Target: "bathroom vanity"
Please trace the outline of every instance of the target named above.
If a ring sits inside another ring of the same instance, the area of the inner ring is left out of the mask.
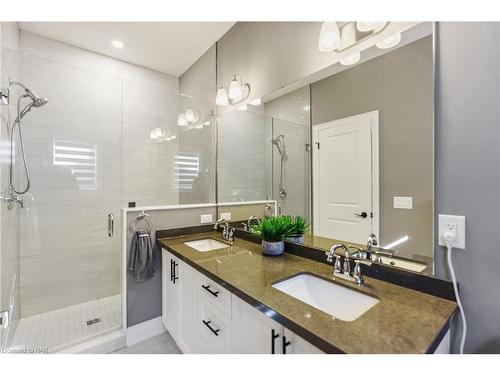
[[[367,276],[363,287],[335,278],[330,265],[288,253],[278,257],[263,256],[259,244],[237,237],[231,246],[222,239],[221,234],[215,231],[202,232],[157,240],[162,249],[163,307],[162,319],[165,326],[184,353],[265,353],[270,354],[359,353],[449,353],[449,322],[457,307],[454,301]]]

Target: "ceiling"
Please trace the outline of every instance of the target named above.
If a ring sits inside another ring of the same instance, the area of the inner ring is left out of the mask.
[[[20,28],[33,33],[105,55],[152,69],[178,77],[184,73],[200,56],[228,30],[233,26],[234,22],[20,22]],[[124,47],[119,49],[110,44],[114,39],[123,42]]]

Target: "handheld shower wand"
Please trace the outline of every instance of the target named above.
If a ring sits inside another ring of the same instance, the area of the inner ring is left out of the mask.
[[[33,108],[38,108],[48,103],[47,99],[43,97],[40,97],[31,90],[21,83],[9,79],[9,86],[15,85],[20,87],[24,90],[24,94],[20,95],[17,100],[17,116],[12,125],[10,132],[10,153],[9,176],[9,185],[7,189],[8,195],[2,198],[8,202],[8,206],[10,209],[15,202],[22,204],[22,200],[19,196],[29,191],[31,184],[29,170],[24,147],[21,122],[22,118]],[[17,125],[19,136],[19,142],[26,179],[26,187],[23,189],[16,188],[14,185],[14,170],[13,166],[14,162],[14,137],[16,126]],[[21,101],[26,98],[30,99],[29,103],[21,109]]]
[[[275,138],[271,140],[272,144],[276,146],[280,155],[280,174],[279,191],[279,195],[282,199],[287,196],[286,180],[285,169],[285,162],[287,158],[285,142],[284,135],[280,134]]]

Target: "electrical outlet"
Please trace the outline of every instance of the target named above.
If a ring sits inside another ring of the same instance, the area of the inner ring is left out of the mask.
[[[204,215],[200,215],[200,223],[203,224],[212,223],[213,221],[213,215],[211,214],[202,214]]]
[[[438,215],[438,225],[439,245],[446,246],[446,244],[443,238],[444,234],[449,231],[455,233],[455,239],[452,245],[455,248],[461,249],[465,249],[465,216],[443,215]]]
[[[413,199],[412,197],[408,197],[394,196],[393,199],[393,206],[394,208],[403,209],[413,209]]]
[[[220,219],[224,219],[228,221],[232,220],[231,219],[231,212],[227,212],[225,213],[221,213],[220,215]]]

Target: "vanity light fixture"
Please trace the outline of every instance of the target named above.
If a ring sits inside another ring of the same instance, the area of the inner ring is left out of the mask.
[[[257,98],[255,99],[254,99],[247,104],[249,104],[253,106],[257,106],[262,104],[262,102],[261,98]]]
[[[400,43],[401,42],[401,38],[402,36],[400,32],[397,33],[392,35],[384,39],[376,44],[376,46],[380,49],[388,49],[394,47]]]
[[[249,83],[242,83],[240,75],[236,74],[230,84],[227,91],[223,85],[219,88],[216,97],[216,104],[219,106],[235,105],[245,100],[249,97],[251,89]]]
[[[176,139],[176,135],[169,135],[169,134],[168,130],[159,128],[156,128],[151,130],[150,135],[150,139],[152,140],[156,140],[159,142],[168,142],[172,140]]]
[[[358,21],[356,24],[357,31],[364,32],[374,31],[383,27],[388,22],[383,22],[363,21]]]
[[[334,50],[340,46],[341,39],[340,34],[338,26],[336,22],[323,22],[321,27],[318,45],[318,49],[322,52],[330,52]]]
[[[114,47],[118,49],[122,49],[124,47],[124,43],[122,41],[118,40],[112,40],[111,43]]]
[[[340,46],[343,50],[348,48],[356,43],[356,28],[354,22],[346,25],[342,28],[341,37],[341,44]],[[360,52],[354,52],[354,53],[346,57],[340,61],[341,64],[346,66],[355,64],[355,63],[359,62],[361,56]]]
[[[228,95],[226,90],[222,85],[217,92],[216,99],[216,105],[219,106],[225,106],[229,105],[229,100]]]

